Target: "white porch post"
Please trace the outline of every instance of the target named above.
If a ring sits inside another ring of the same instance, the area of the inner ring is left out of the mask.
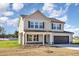
[[[26,44],[25,43],[25,33],[23,31],[22,41],[22,45]]]
[[[50,43],[52,46],[53,38],[52,34],[50,34],[50,35]]]
[[[44,44],[44,33],[43,35],[43,46]]]
[[[34,40],[34,35],[32,33],[32,42],[34,41],[33,38]]]
[[[18,35],[18,43],[21,44],[21,36],[19,32]]]

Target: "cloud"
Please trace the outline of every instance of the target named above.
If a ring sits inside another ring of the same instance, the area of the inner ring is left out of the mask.
[[[66,3],[64,6],[64,8],[60,7],[59,10],[56,9],[58,6],[54,4],[48,3],[50,4],[44,4],[44,6],[42,8],[43,13],[46,12],[50,15],[47,17],[53,18],[51,17],[57,18],[61,16],[63,16],[67,13],[69,8],[71,5],[71,3]],[[65,16],[65,18],[66,18],[66,17]]]
[[[43,13],[45,11],[46,11],[50,13],[54,8],[55,7],[56,7],[54,4],[50,3],[45,3],[43,7],[42,8]]]
[[[74,36],[78,36],[79,34],[79,28],[71,25],[69,24],[65,24],[64,28],[65,26],[65,31],[67,31],[74,32]]]
[[[66,3],[64,7],[66,8],[64,10],[63,8],[62,14],[66,14],[69,9],[69,8],[71,5],[71,3]]]
[[[62,12],[62,8],[61,8],[58,10],[54,9],[57,7],[55,4],[49,3],[48,4],[44,4],[43,8],[42,6],[42,11],[43,13],[46,12],[50,15],[48,17],[52,18],[53,17],[57,17],[61,16]]]
[[[2,15],[7,16],[11,16],[15,13],[12,11],[6,11],[2,13],[4,14]]]
[[[58,17],[61,16],[62,12],[62,8],[61,8],[58,10],[53,9],[51,13],[49,15],[50,18],[54,17]]]
[[[11,4],[7,3],[0,3],[0,12],[5,11],[6,11],[6,10],[9,6]]]
[[[18,22],[19,18],[14,18],[16,19],[8,19],[7,21],[7,25],[11,26],[16,27],[18,26]]]
[[[78,6],[79,4],[79,3],[76,3],[73,5]]]
[[[30,12],[31,14],[35,12],[37,10],[34,8],[33,9],[32,8]]]
[[[63,16],[59,18],[55,18],[57,19],[65,22],[68,20],[68,16],[66,15]]]
[[[2,24],[7,23],[5,22],[9,19],[6,17],[0,17],[0,24]]]
[[[24,4],[22,3],[13,3],[12,5],[12,9],[16,11],[17,11],[21,10],[24,6]]]
[[[0,17],[0,25],[2,26],[3,25],[8,26],[12,26],[17,28],[18,24],[18,22],[19,18],[11,19],[10,19],[7,17]]]

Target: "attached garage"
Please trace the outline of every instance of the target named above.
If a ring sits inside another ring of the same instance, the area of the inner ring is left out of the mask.
[[[69,36],[54,36],[54,44],[68,44],[69,42]]]

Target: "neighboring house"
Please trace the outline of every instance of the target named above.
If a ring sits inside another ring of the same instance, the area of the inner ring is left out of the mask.
[[[43,15],[40,11],[36,11],[36,12],[30,15],[22,15],[20,16],[19,25],[19,35],[18,33],[19,37],[19,44],[26,45],[24,44],[32,43],[36,43],[34,44],[39,43],[44,45],[45,44],[67,44],[71,43],[73,35],[73,33],[71,32],[64,31],[64,26],[65,22],[58,20],[54,18],[49,18]]]

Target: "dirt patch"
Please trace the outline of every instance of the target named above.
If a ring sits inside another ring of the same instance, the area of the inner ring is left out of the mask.
[[[73,50],[65,48],[60,48],[50,47],[46,47],[43,46],[39,47],[33,47],[29,48],[31,47],[27,48],[28,47],[24,48],[0,48],[0,55],[5,56],[79,56],[79,51],[77,50]]]
[[[44,51],[47,53],[53,53],[55,51],[49,50]]]

